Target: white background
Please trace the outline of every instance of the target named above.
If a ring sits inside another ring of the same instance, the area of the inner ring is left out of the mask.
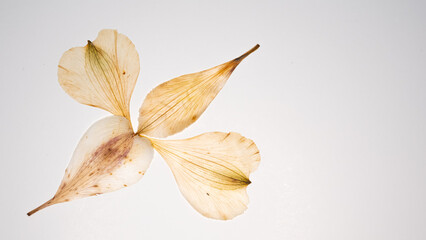
[[[426,1],[142,1],[87,1],[1,1],[0,6],[0,105],[2,113],[0,128],[1,186],[0,239],[346,239],[426,239],[426,26]],[[27,212],[53,196],[78,140],[93,122],[109,114],[104,111],[78,104],[61,89],[57,81],[57,64],[63,52],[72,47],[85,45],[88,39],[93,40],[102,28],[113,28],[126,35],[134,42],[141,58],[141,72],[132,100],[131,112],[134,125],[137,121],[137,111],[148,91],[162,82],[178,76],[212,67],[238,56],[258,43],[262,46],[238,67],[222,91],[200,119],[188,129],[172,138],[184,138],[210,131],[236,131],[254,140],[260,149],[262,160],[260,167],[251,177],[252,183],[249,187],[250,205],[245,214],[226,222],[207,219],[194,211],[181,195],[168,167],[157,153],[144,178],[137,184],[113,193],[52,206],[30,217],[25,216]]]

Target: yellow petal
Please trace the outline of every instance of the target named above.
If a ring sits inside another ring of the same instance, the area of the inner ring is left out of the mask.
[[[233,71],[242,60],[259,47],[257,44],[256,46],[241,56],[233,60],[210,69],[195,73],[181,76],[173,79],[158,86],[149,93],[140,109],[138,133],[154,137],[165,137],[180,132],[198,119],[222,88]]]
[[[145,138],[135,135],[132,130],[130,123],[126,118],[119,116],[112,116],[103,119],[93,124],[81,139],[66,170],[62,181],[54,197],[39,207],[28,213],[30,215],[48,206],[59,203],[113,191],[129,186],[137,182],[142,177],[149,166],[153,155],[153,151],[151,143]]]
[[[87,46],[73,48],[64,53],[58,65],[58,76],[59,82],[63,89],[72,97],[80,103],[101,108],[110,112],[115,115],[123,116],[130,120],[129,107],[130,100],[139,72],[139,57],[134,45],[124,34],[118,34],[116,30],[101,30],[92,44],[89,40]]]
[[[178,184],[180,190],[184,196],[193,207],[204,216],[211,218],[224,220],[229,219],[241,214],[247,209],[248,199],[246,188],[250,183],[249,176],[257,167],[260,161],[259,151],[253,141],[244,137],[237,133],[229,133],[213,132],[203,134],[189,139],[181,140],[162,140],[150,138],[154,147],[166,161],[170,167]]]

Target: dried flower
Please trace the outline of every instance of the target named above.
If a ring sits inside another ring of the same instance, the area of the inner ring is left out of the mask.
[[[149,166],[153,156],[153,149],[157,150],[171,168],[181,192],[191,205],[204,216],[216,219],[230,219],[244,212],[248,203],[246,188],[250,183],[249,176],[257,167],[260,161],[259,151],[253,141],[235,133],[213,132],[182,140],[167,140],[159,139],[178,133],[196,121],[222,88],[233,71],[242,60],[259,47],[258,45],[239,57],[223,64],[200,72],[185,75],[175,78],[156,87],[148,94],[140,110],[138,131],[134,132],[130,120],[129,103],[139,72],[139,57],[134,45],[126,36],[114,30],[102,30],[93,42],[88,41],[86,46],[73,48],[64,53],[58,65],[58,77],[60,85],[68,94],[80,103],[100,108],[110,112],[114,115],[104,118],[93,124],[81,139],[66,170],[62,181],[54,197],[27,214],[29,215],[51,205],[117,190],[135,183],[142,177]]]

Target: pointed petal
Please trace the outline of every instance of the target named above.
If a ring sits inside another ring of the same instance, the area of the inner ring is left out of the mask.
[[[103,119],[93,124],[81,139],[65,172],[65,174],[57,192],[53,198],[38,208],[28,213],[30,215],[43,208],[54,204],[113,191],[129,186],[141,179],[150,164],[153,154],[152,145],[147,139],[134,134],[128,120],[120,116],[112,116]]]
[[[253,141],[244,137],[237,133],[228,133],[215,132],[211,133],[206,133],[192,138],[183,140],[168,140],[150,139],[154,147],[166,161],[170,167],[178,184],[180,190],[184,196],[193,207],[204,216],[211,218],[224,220],[229,219],[241,214],[247,209],[248,199],[246,188],[250,183],[249,176],[257,167],[260,161],[259,151]]]
[[[198,119],[222,88],[233,71],[244,58],[257,49],[259,45],[256,46],[241,56],[228,62],[204,71],[185,75],[175,78],[156,87],[148,94],[140,110],[138,134],[139,133],[154,137],[165,137],[180,132]]]
[[[101,30],[93,43],[89,41],[86,46],[73,48],[64,53],[58,65],[58,76],[59,82],[63,89],[72,97],[80,103],[100,108],[108,111],[115,115],[123,116],[130,120],[129,107],[130,100],[139,72],[139,57],[134,45],[124,34],[118,34],[116,30]]]

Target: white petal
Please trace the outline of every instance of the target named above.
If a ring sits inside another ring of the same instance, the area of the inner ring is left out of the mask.
[[[43,208],[54,204],[64,202],[117,190],[135,183],[140,180],[149,166],[153,155],[152,144],[145,138],[140,137],[134,134],[128,120],[120,116],[112,116],[103,119],[93,124],[84,135],[80,141],[67,168],[63,179],[55,196],[44,204],[29,213],[30,215]]]

